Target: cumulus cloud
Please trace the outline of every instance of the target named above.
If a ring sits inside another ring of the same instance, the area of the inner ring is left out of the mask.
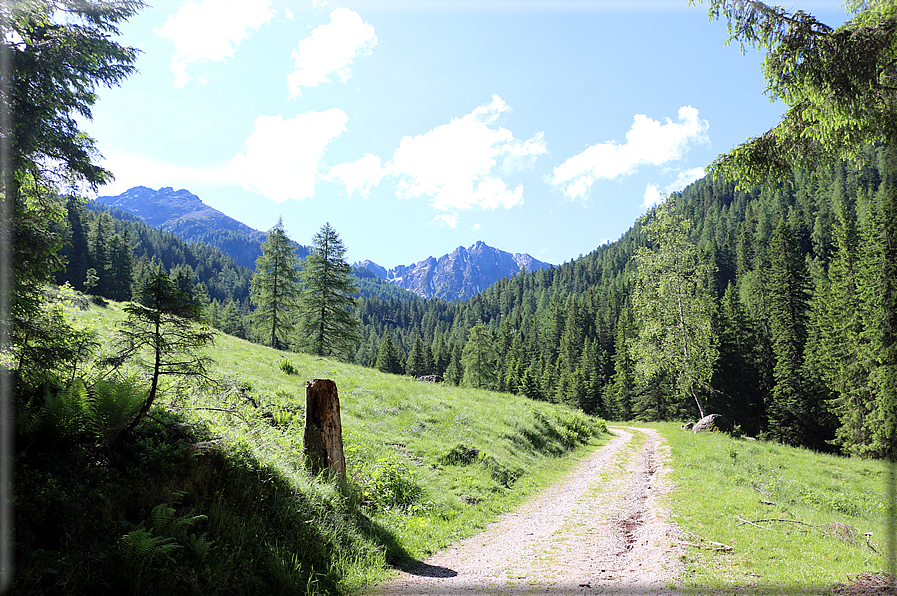
[[[184,187],[188,188],[195,185],[213,185],[238,183],[237,178],[224,167],[192,167],[172,164],[150,158],[119,152],[105,152],[102,166],[115,174],[115,180],[99,189],[102,195],[117,195],[137,185],[141,185],[155,188],[166,186]]]
[[[448,211],[475,208],[513,207],[523,201],[523,186],[519,185],[511,190],[499,176],[500,172],[520,169],[547,152],[541,133],[526,141],[515,139],[511,131],[497,125],[498,118],[511,108],[498,96],[494,94],[490,103],[476,108],[469,114],[414,137],[406,136],[402,138],[389,166],[391,173],[398,177],[397,193],[400,198],[430,197],[431,205],[436,209]]]
[[[437,223],[441,227],[446,226],[456,230],[459,219],[459,214],[456,212],[448,214],[440,214],[435,217],[430,223]]]
[[[662,193],[658,185],[651,183],[647,185],[643,198],[642,208],[647,211],[664,200],[669,194],[680,191],[693,182],[703,177],[705,172],[700,166],[679,172],[676,179],[665,187]]]
[[[321,112],[308,112],[286,120],[279,116],[261,116],[256,120],[254,130],[246,140],[243,153],[239,153],[230,160],[230,167],[240,180],[244,188],[254,190],[271,199],[280,202],[290,199],[300,200],[313,196],[319,168],[325,148],[346,129],[347,116],[342,110],[334,108]]]
[[[677,192],[682,190],[690,184],[704,177],[706,171],[701,167],[696,167],[678,173],[677,179],[666,187],[667,192]]]
[[[662,123],[640,114],[635,115],[631,129],[627,132],[625,144],[611,141],[591,146],[581,153],[570,158],[553,170],[551,182],[562,188],[565,195],[572,199],[583,199],[588,197],[592,184],[600,178],[612,179],[635,172],[639,166],[648,164],[656,166],[682,159],[692,144],[709,142],[708,121],[698,119],[698,110],[690,106],[682,106],[678,112],[678,121],[674,122],[668,118]]]
[[[314,28],[310,36],[300,41],[297,48],[292,53],[296,69],[286,77],[291,98],[301,96],[301,87],[317,87],[320,83],[331,82],[331,75],[335,73],[342,82],[346,82],[351,76],[350,66],[358,55],[370,55],[377,42],[377,38],[371,25],[364,23],[358,14],[347,8],[338,8],[331,13],[331,23]]]
[[[338,180],[345,185],[346,190],[350,197],[357,191],[362,197],[367,198],[372,187],[378,185],[380,180],[389,172],[381,166],[381,157],[371,154],[367,154],[354,162],[341,163],[331,168],[323,178],[330,180]]]
[[[212,167],[195,167],[176,165],[142,157],[113,152],[108,153],[103,165],[116,175],[116,182],[103,188],[103,194],[116,194],[138,184],[151,186],[240,185],[277,202],[282,202],[289,199],[300,200],[313,196],[326,149],[346,128],[347,116],[341,109],[330,109],[323,112],[310,111],[287,119],[277,116],[262,115],[255,120],[253,132],[246,138],[242,151],[225,163]],[[369,187],[363,178],[351,176],[347,169],[343,174],[351,185],[357,182],[363,194]],[[370,156],[366,156],[355,164],[368,165]]]
[[[659,204],[665,200],[667,195],[662,193],[657,185],[653,184],[647,184],[643,198],[643,202],[641,206],[646,211]]]
[[[202,0],[198,3],[187,0],[174,15],[170,15],[163,26],[154,31],[161,36],[174,42],[175,52],[172,57],[171,68],[175,76],[174,86],[182,89],[191,78],[187,72],[187,67],[193,63],[218,62],[233,57],[240,43],[248,38],[274,16],[269,0]]]

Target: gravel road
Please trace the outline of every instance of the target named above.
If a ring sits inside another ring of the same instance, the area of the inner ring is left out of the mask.
[[[655,430],[615,427],[612,440],[594,452],[565,479],[534,497],[516,512],[503,515],[480,534],[447,548],[374,590],[379,596],[493,594],[644,594],[671,595],[678,562],[677,532],[659,498],[672,488],[667,480],[669,449]]]

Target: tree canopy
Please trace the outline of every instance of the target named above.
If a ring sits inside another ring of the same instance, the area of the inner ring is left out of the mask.
[[[728,43],[735,41],[744,49],[748,47],[767,50],[763,70],[770,99],[782,101],[788,109],[775,127],[719,156],[707,169],[712,173],[736,181],[745,189],[761,181],[783,181],[794,167],[812,168],[821,161],[857,158],[864,146],[874,142],[897,143],[897,3],[885,0],[851,0],[846,4],[855,17],[839,27],[832,28],[804,11],[789,11],[757,1],[731,0],[708,0],[710,19],[726,19],[729,33]]]

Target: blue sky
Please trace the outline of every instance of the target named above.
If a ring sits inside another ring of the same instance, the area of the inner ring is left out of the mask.
[[[117,88],[102,89],[91,122],[84,123],[117,179],[98,193],[111,196],[136,186],[187,188],[210,205],[255,228],[267,231],[280,215],[291,238],[305,244],[326,221],[331,223],[345,242],[349,262],[368,259],[387,267],[416,262],[481,240],[504,251],[525,253],[559,265],[621,236],[650,205],[699,177],[716,155],[774,126],[784,108],[765,97],[760,54],[725,45],[726,23],[708,20],[706,5],[688,6],[687,0],[303,0],[160,0],[123,25],[120,43],[140,48],[139,71]],[[796,7],[835,27],[848,18],[838,1],[807,0]]]

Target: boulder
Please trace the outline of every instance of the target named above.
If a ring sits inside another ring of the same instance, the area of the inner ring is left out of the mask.
[[[439,375],[426,375],[417,378],[417,381],[437,383],[444,382],[444,378]]]
[[[730,432],[732,427],[728,420],[720,414],[709,414],[694,424],[693,431],[694,433],[705,432]]]

